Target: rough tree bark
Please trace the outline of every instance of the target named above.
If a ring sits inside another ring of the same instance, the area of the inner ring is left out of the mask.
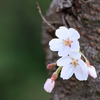
[[[97,74],[98,78],[94,79],[90,77],[89,76],[87,81],[78,81],[74,76],[70,79],[68,80],[64,80],[59,77],[56,81],[55,87],[51,94],[51,100],[100,100],[100,0],[52,0],[50,7],[46,15],[46,19],[56,28],[60,27],[58,26],[63,26],[63,25],[69,28],[71,27],[74,28],[80,33],[81,37],[79,41],[80,41],[81,50],[90,62],[91,64],[92,65],[96,67]],[[60,57],[58,57],[56,52],[54,52],[50,51],[48,44],[51,39],[55,37],[55,32],[48,26],[44,23],[43,24],[43,30],[42,43],[45,51],[46,57],[46,64],[56,62],[56,60]],[[54,71],[55,71],[57,67],[56,65],[56,68],[52,68],[52,70],[48,71],[49,75],[50,77]]]

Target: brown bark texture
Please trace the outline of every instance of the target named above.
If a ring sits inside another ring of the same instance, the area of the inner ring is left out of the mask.
[[[79,40],[82,53],[85,55],[92,65],[96,68],[97,73],[97,77],[98,78],[94,79],[89,76],[87,81],[78,81],[74,76],[67,80],[64,80],[59,77],[56,81],[55,87],[54,88],[51,94],[51,100],[100,100],[100,0],[52,0],[49,10],[47,11],[46,18],[50,24],[51,24],[56,28],[58,28],[60,26],[65,26],[68,28],[74,28],[80,33],[81,37]],[[59,58],[57,54],[57,52],[54,52],[49,49],[49,45],[48,45],[50,40],[56,37],[55,35],[55,31],[44,23],[43,22],[42,42],[43,46],[46,56],[46,64],[56,62]],[[50,77],[55,70],[56,70],[57,66],[48,71]]]

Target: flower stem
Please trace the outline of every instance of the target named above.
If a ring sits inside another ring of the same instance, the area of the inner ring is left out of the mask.
[[[59,66],[57,70],[56,69],[55,73],[58,78],[58,75],[61,70],[63,66]]]
[[[87,61],[87,59],[81,51],[78,52],[84,57],[85,61]]]
[[[51,79],[51,80],[55,81],[57,79],[58,75],[61,70],[63,66],[62,66],[58,67],[58,69],[52,74]]]

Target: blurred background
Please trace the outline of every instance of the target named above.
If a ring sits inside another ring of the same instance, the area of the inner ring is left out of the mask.
[[[36,0],[0,0],[0,100],[49,100],[49,94],[44,91],[43,86],[47,78],[48,78],[46,69],[45,60],[45,56],[41,43],[42,24],[42,20],[40,16],[36,7]],[[48,9],[50,4],[50,0],[38,0],[38,2],[41,8],[43,15],[45,15],[47,10]]]

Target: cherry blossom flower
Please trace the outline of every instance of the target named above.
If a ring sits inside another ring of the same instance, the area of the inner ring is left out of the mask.
[[[52,89],[53,90],[55,83],[56,82],[51,79],[47,79],[47,80],[44,85],[44,90],[47,92],[51,93]]]
[[[78,38],[79,40],[80,36],[79,34],[75,29],[71,28],[67,29],[66,27],[62,26],[63,27],[59,27],[59,29],[57,29],[55,33],[58,38],[56,38],[52,39],[49,43],[50,49],[53,51],[58,51],[58,55],[61,56],[67,56],[68,55],[70,50],[74,50],[79,51],[80,48]]]
[[[95,79],[97,77],[97,73],[96,72],[95,67],[91,66],[89,61],[86,62],[88,69],[88,74]]]
[[[64,79],[69,79],[74,73],[76,77],[76,78],[81,81],[83,80],[87,80],[88,74],[87,66],[85,62],[84,61],[79,58],[81,58],[81,54],[78,52],[74,51],[72,52],[73,51],[69,52],[69,56],[65,56],[61,58],[57,61],[57,65],[60,66],[64,66],[62,68],[60,77]]]

